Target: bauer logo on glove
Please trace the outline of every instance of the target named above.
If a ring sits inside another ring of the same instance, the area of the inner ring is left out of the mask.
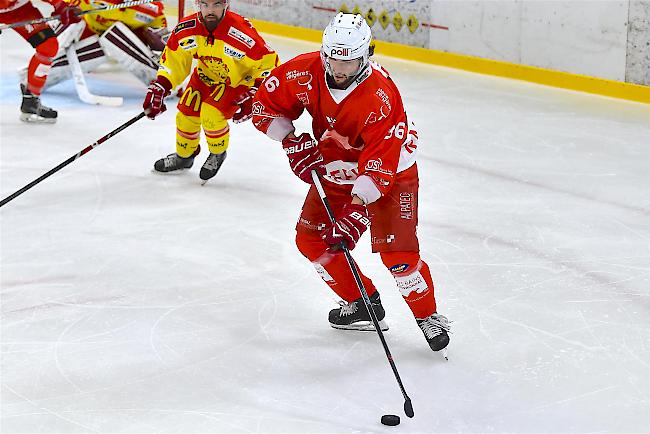
[[[362,205],[349,203],[345,205],[336,223],[326,230],[322,236],[323,240],[335,250],[343,242],[351,251],[355,247],[359,239],[371,224],[366,207]]]
[[[314,182],[311,177],[311,171],[314,170],[321,175],[326,174],[323,157],[320,152],[318,142],[311,137],[308,133],[304,133],[297,137],[285,138],[282,142],[283,148],[289,160],[290,166],[295,175],[305,182],[310,184]]]
[[[315,148],[319,145],[314,139],[310,139],[312,140],[302,141],[296,144],[285,148],[285,152],[288,156]]]

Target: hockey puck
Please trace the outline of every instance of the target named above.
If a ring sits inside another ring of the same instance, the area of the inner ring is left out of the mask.
[[[381,418],[381,423],[385,425],[391,426],[395,426],[400,424],[400,417],[396,415],[390,415],[386,414],[388,415],[383,415]]]

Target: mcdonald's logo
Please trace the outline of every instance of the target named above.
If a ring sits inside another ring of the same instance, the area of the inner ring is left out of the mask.
[[[184,92],[181,98],[180,103],[188,107],[192,106],[194,100],[196,99],[193,110],[197,113],[200,109],[201,101],[201,95],[199,91],[193,89],[190,85]]]

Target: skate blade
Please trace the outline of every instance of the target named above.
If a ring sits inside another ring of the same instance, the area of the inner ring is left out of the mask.
[[[442,356],[447,361],[449,361],[448,355],[447,348],[443,348],[440,352]]]
[[[57,119],[58,118],[45,118],[36,114],[26,113],[21,113],[20,118],[21,121],[29,123],[52,124],[56,123]]]
[[[340,325],[330,324],[333,328],[342,330],[365,331],[375,331],[375,327],[371,321],[361,321],[348,325]],[[378,322],[381,330],[385,331],[389,330],[387,323],[383,320]]]
[[[164,172],[158,171],[155,169],[151,169],[151,173],[158,175],[167,176],[179,176],[183,174],[185,172],[189,170],[189,168],[185,168],[183,169],[179,169],[172,171]]]

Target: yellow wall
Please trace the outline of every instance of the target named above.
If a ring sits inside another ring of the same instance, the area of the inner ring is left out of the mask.
[[[650,103],[650,87],[628,83],[563,72],[464,55],[456,54],[387,42],[376,41],[376,53],[404,59],[460,69],[473,72],[521,80],[556,87],[645,103]],[[253,19],[249,19],[260,32],[320,43],[322,35],[322,31]]]

